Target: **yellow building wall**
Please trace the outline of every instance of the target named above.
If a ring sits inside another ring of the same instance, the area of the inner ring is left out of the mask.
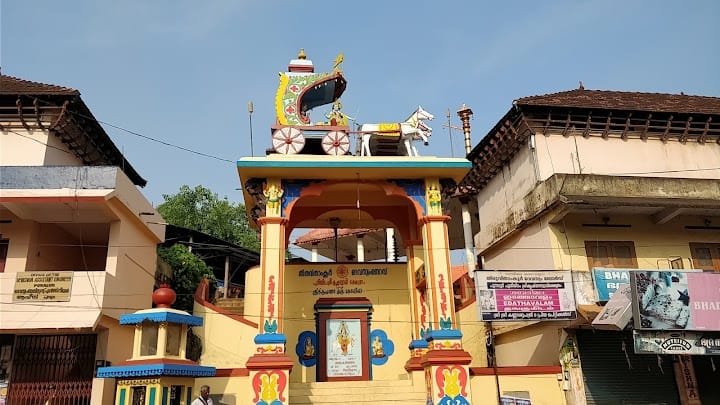
[[[244,368],[249,357],[255,354],[255,348],[254,339],[257,334],[257,328],[243,323],[217,312],[210,308],[201,305],[196,302],[194,306],[194,315],[203,318],[203,326],[193,327],[193,332],[202,340],[203,350],[200,363],[204,365],[212,366],[218,369],[231,368]]]
[[[193,400],[199,396],[201,386],[206,385],[210,386],[210,392],[212,397],[220,396],[220,402],[215,401],[216,404],[220,403],[224,405],[242,405],[247,403],[247,398],[251,398],[252,393],[249,381],[249,377],[215,377],[213,378],[196,378],[193,389]]]
[[[79,166],[83,163],[70,152],[68,146],[61,141],[59,137],[55,136],[51,136],[49,130],[27,130],[18,128],[11,131],[5,131],[0,138],[0,166]],[[51,126],[51,122],[45,120],[44,125]]]
[[[103,316],[98,324],[99,333],[98,338],[97,358],[111,361],[112,365],[116,365],[120,362],[131,358],[132,354],[135,326],[133,325],[120,325],[118,320],[105,316]]]
[[[286,264],[285,273],[285,300],[284,309],[285,327],[284,332],[287,338],[287,353],[295,362],[290,378],[291,382],[315,381],[315,367],[303,371],[304,367],[299,364],[295,349],[299,334],[303,331],[315,331],[314,305],[319,298],[337,298],[364,297],[370,300],[373,306],[370,330],[380,329],[386,332],[388,337],[394,344],[394,352],[384,365],[372,367],[373,380],[392,380],[400,378],[408,378],[404,366],[410,355],[408,348],[411,338],[411,319],[408,284],[407,264],[375,263],[352,264],[320,263],[308,263],[306,264]],[[353,269],[376,269],[387,269],[387,275],[352,275]],[[300,276],[300,271],[333,272],[328,277],[308,276]],[[342,285],[342,293],[338,293],[339,287],[325,284],[329,281],[351,280],[347,285]],[[347,278],[338,277],[337,266],[345,266],[349,271]],[[348,284],[354,282],[361,284]]]
[[[157,263],[157,244],[163,240],[152,232],[139,221],[136,213],[132,211],[119,200],[115,200],[111,206],[121,220],[110,224],[109,244],[105,268],[108,275],[106,282],[106,291],[114,292],[105,296],[106,308],[103,313],[118,319],[122,314],[152,307],[152,294]],[[155,211],[150,207],[149,212]]]
[[[257,266],[247,270],[245,276],[244,314],[246,318],[252,322],[259,323],[260,305],[260,297],[259,295],[261,287],[261,268]]]
[[[472,361],[469,367],[487,367],[486,332],[485,323],[479,321],[478,312],[478,308],[475,302],[474,302],[457,312],[457,319],[458,327],[463,336],[462,341],[463,349],[469,353],[472,357]]]
[[[500,375],[496,380],[495,376],[477,376],[471,377],[470,385],[472,392],[473,405],[494,405],[498,404],[497,395],[499,389],[500,395],[512,395],[513,392],[528,392],[532,405],[562,405],[566,404],[565,396],[562,387],[555,374],[535,374],[533,375]]]
[[[540,366],[559,365],[559,354],[561,326],[556,323],[540,322],[509,332],[495,335],[495,351],[498,367],[527,366]],[[501,326],[501,322],[495,322],[493,326]]]
[[[583,227],[582,223],[596,223],[601,221],[601,215],[573,215],[565,219],[564,234],[563,226],[559,224],[550,227],[553,244],[558,249],[553,249],[556,261],[562,269],[589,271],[584,241],[633,241],[635,246],[638,268],[653,269],[664,269],[669,268],[668,257],[682,257],[684,268],[691,269],[689,242],[697,242],[718,243],[720,239],[716,232],[700,230],[688,230],[683,226],[696,223],[697,219],[680,216],[665,224],[655,225],[649,215],[624,216],[613,215],[610,223],[619,224],[630,224],[630,228]]]

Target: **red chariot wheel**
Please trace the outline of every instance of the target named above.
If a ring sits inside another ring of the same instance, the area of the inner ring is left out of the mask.
[[[272,135],[272,143],[275,151],[282,154],[297,154],[302,150],[305,144],[305,138],[301,130],[290,127],[286,127],[274,131]]]
[[[322,147],[326,154],[339,156],[340,155],[345,155],[349,150],[350,146],[349,135],[342,131],[330,131],[323,137],[322,142]]]

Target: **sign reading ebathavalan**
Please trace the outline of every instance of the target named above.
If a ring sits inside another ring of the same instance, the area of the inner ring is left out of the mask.
[[[27,302],[32,301],[47,302],[70,301],[73,272],[71,271],[56,272],[48,271],[38,271],[36,272],[25,272],[17,273],[13,293],[13,302]]]
[[[475,271],[475,278],[480,316],[483,321],[563,320],[575,319],[577,315],[572,283],[571,273],[567,271]]]

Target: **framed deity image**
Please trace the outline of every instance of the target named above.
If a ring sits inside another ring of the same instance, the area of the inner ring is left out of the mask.
[[[318,351],[319,355],[318,364],[318,381],[370,381],[369,330],[369,321],[367,305],[362,305],[362,308],[346,308],[341,309],[333,308],[335,303],[329,303],[328,307],[317,312],[318,322]]]

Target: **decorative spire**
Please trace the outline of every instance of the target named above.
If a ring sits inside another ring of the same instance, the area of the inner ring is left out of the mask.
[[[298,55],[298,59],[303,60],[307,59],[306,58],[306,55],[304,49],[305,48],[301,48]]]
[[[461,119],[464,136],[464,144],[465,148],[466,156],[470,153],[472,149],[471,140],[471,130],[470,119],[473,114],[472,110],[464,104],[457,112],[457,114]]]
[[[175,291],[166,283],[162,283],[159,288],[154,291],[152,295],[153,302],[157,308],[170,308],[175,301],[176,295]]]

